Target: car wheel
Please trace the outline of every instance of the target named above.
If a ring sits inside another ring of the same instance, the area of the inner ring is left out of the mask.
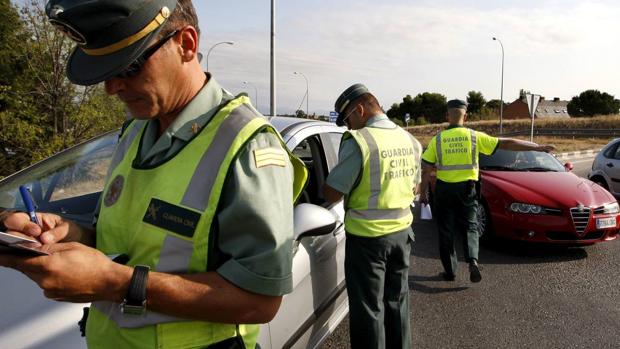
[[[591,180],[594,182],[599,185],[605,189],[609,191],[609,188],[605,180],[600,177],[595,177]]]
[[[490,214],[486,204],[482,201],[478,203],[477,211],[478,221],[477,227],[479,236],[479,239],[490,240],[492,237]]]

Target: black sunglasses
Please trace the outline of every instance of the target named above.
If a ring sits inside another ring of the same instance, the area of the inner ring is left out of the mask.
[[[126,68],[114,77],[123,78],[131,78],[137,76],[144,65],[152,55],[171,39],[176,34],[181,30],[175,30],[165,36],[153,45],[146,49],[142,55],[135,60]]]

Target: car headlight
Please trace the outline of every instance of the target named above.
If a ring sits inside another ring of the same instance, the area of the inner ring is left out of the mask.
[[[545,211],[543,207],[539,205],[535,205],[515,202],[510,205],[509,208],[512,212],[518,213],[531,214],[541,214]]]
[[[617,203],[612,203],[604,205],[604,214],[612,214],[619,213],[620,211],[620,207],[618,203],[616,202]]]

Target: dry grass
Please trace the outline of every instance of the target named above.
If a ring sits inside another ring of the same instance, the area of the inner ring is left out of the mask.
[[[620,128],[620,115],[613,116],[603,116],[591,118],[551,119],[535,120],[535,129],[551,128],[580,129],[613,129]],[[556,146],[558,152],[565,152],[581,150],[598,149],[609,142],[610,138],[572,137],[561,137],[539,136],[534,138],[534,142],[545,144],[552,144]],[[426,146],[432,137],[447,126],[447,123],[430,125],[409,127],[409,131],[421,142],[423,146]],[[492,135],[497,136],[499,132],[499,121],[479,121],[466,123],[466,126]],[[505,133],[530,130],[531,124],[529,119],[525,120],[507,120],[503,122],[503,128]],[[529,136],[517,136],[518,139],[529,140]]]

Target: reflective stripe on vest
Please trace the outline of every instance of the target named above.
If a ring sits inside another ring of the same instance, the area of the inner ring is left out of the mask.
[[[370,179],[370,196],[368,202],[368,209],[378,209],[379,196],[381,192],[381,167],[379,151],[378,147],[374,139],[367,129],[368,128],[363,128],[359,132],[365,140],[368,146],[370,154],[369,157]]]
[[[377,209],[359,210],[349,210],[347,213],[353,218],[369,220],[393,219],[395,220],[404,218],[411,214],[409,207],[404,209],[385,209],[381,210]]]
[[[138,134],[145,126],[147,122],[144,120],[134,120],[129,127],[121,137],[120,141],[115,150],[114,155],[109,166],[108,172],[108,176],[119,164],[124,157]]]
[[[213,164],[221,164],[237,135],[247,124],[255,118],[249,107],[244,104],[239,107],[227,118],[223,122],[213,140],[213,145],[209,147],[201,159],[183,199],[182,204],[200,211],[205,211],[211,192],[212,188],[217,176],[218,171],[213,171]],[[241,108],[246,109],[241,112]],[[195,195],[198,193],[202,195]]]
[[[478,168],[478,163],[476,153],[477,144],[476,133],[474,130],[470,130],[471,140],[471,164],[453,165],[443,165],[443,157],[441,145],[441,133],[437,134],[436,138],[436,142],[437,164],[436,163],[437,170],[447,171],[452,170],[472,170]]]

